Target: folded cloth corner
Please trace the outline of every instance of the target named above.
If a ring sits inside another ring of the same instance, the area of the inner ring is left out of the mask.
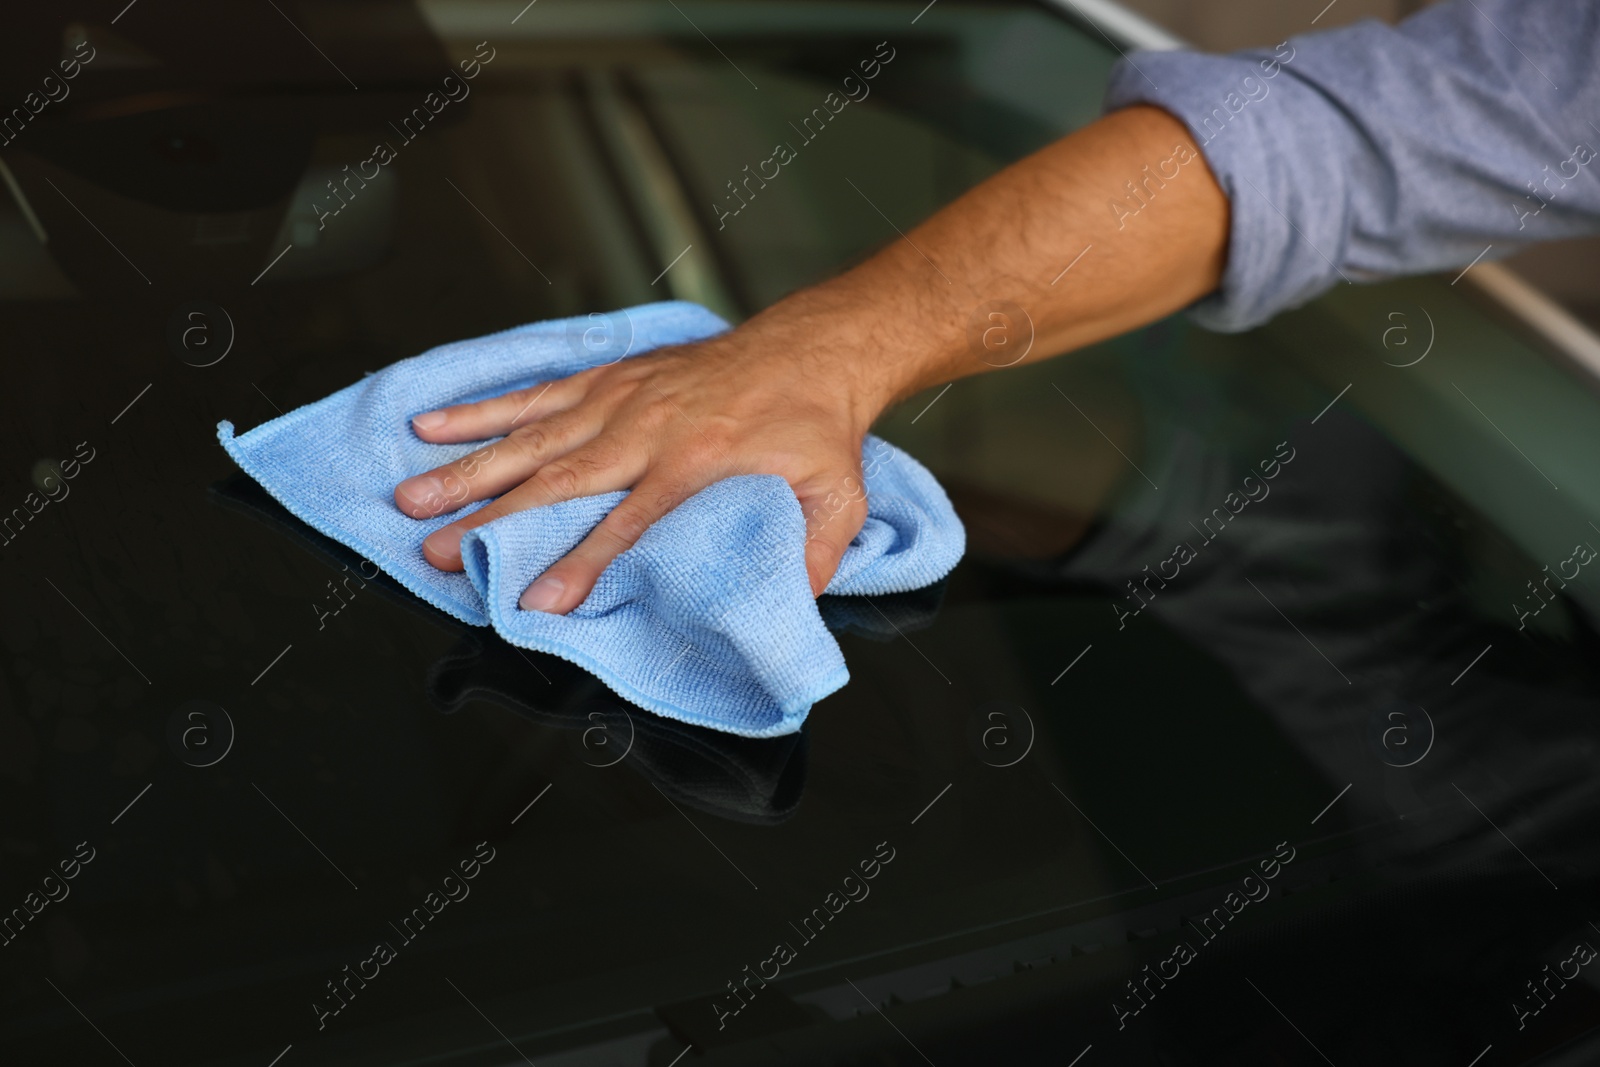
[[[391,365],[325,398],[236,436],[231,422],[219,423],[218,439],[238,465],[301,520],[366,557],[417,596],[470,625],[491,626],[512,644],[560,656],[590,671],[621,697],[668,718],[755,738],[796,732],[812,705],[849,680],[844,658],[811,596],[804,560],[806,522],[792,489],[777,475],[741,475],[711,484],[658,521],[609,565],[586,600],[566,616],[523,610],[517,600],[533,579],[577,545],[626,494],[615,492],[517,512],[472,529],[462,540],[464,573],[438,571],[423,558],[422,540],[482,504],[422,520],[405,515],[392,500],[398,482],[471,454],[489,442],[437,445],[417,438],[410,420],[422,412],[492,397],[660,347],[705,339],[728,328],[719,317],[693,303],[667,301],[600,315],[535,323],[437,348]],[[911,457],[870,434],[862,447],[868,517],[827,589],[830,594],[871,596],[919,589],[945,577],[964,552],[964,529],[935,478]]]

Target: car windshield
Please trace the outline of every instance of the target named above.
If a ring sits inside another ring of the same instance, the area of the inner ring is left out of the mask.
[[[0,518],[0,932],[4,1063],[213,1065],[964,1063],[1591,1063],[1600,1021],[1596,649],[1600,484],[1596,380],[1483,288],[1495,269],[1340,289],[1245,335],[1208,334],[1178,316],[1057,360],[1017,366],[1027,323],[1002,313],[982,342],[1000,371],[913,397],[877,428],[937,474],[967,527],[968,555],[944,583],[916,594],[820,601],[852,676],[791,736],[756,741],[677,724],[631,706],[582,669],[448,618],[286,512],[217,446],[218,421],[251,428],[438,344],[530,322],[679,297],[735,321],[860,259],[1004,165],[1096,118],[1110,65],[1133,44],[1110,5],[572,0],[206,5],[138,0],[80,16],[16,12],[0,49],[0,307],[7,353]]]

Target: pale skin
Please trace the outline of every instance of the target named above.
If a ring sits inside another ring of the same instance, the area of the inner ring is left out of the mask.
[[[461,571],[460,537],[467,530],[519,510],[616,490],[633,490],[574,550],[534,580],[521,597],[522,608],[564,615],[584,601],[602,571],[656,520],[700,490],[731,475],[761,473],[785,477],[808,519],[805,561],[813,595],[821,594],[868,513],[861,486],[863,437],[884,410],[928,387],[1000,368],[969,334],[975,313],[994,300],[1024,308],[1036,334],[1024,363],[1057,356],[1161,318],[1218,288],[1226,259],[1230,206],[1185,126],[1164,110],[1140,105],[1112,113],[990,177],[855,268],[781,300],[725,334],[700,343],[664,349],[505,396],[419,415],[412,424],[421,439],[442,444],[505,437],[491,448],[400,483],[394,499],[404,513],[421,518],[492,496],[499,499],[428,536],[422,545],[428,562],[442,570]],[[1174,177],[1146,184],[1144,168],[1170,160],[1180,145],[1193,154]],[[1136,215],[1119,217],[1107,203],[1126,198],[1132,180],[1149,202]],[[1087,246],[1093,246],[1066,275],[1060,273]]]

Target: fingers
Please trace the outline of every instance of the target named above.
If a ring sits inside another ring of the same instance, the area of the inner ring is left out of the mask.
[[[615,557],[632,547],[653,523],[697,491],[690,482],[664,475],[654,475],[644,480],[570,553],[547,570],[524,591],[519,602],[523,609],[564,615],[583,602],[602,573]]]
[[[434,443],[453,443],[468,442],[506,434],[517,427],[571,408],[583,394],[582,384],[569,378],[543,383],[475,403],[457,405],[419,414],[412,419],[412,427],[421,439]]]
[[[867,516],[867,496],[858,470],[826,481],[825,487],[797,492],[807,523],[805,559],[813,597],[820,596],[834,575],[847,548],[862,527]]]
[[[531,477],[479,510],[433,533],[423,541],[424,556],[431,565],[442,570],[463,571],[460,544],[462,535],[467,531],[514,512],[627,488],[638,480],[645,471],[645,456],[638,450],[623,451],[613,443],[597,441],[541,466]]]
[[[499,441],[454,462],[402,481],[395,489],[394,500],[400,511],[416,519],[428,518],[457,509],[470,502],[497,495],[528,479],[546,463],[589,442],[600,429],[600,416],[589,410],[573,410],[515,429]]]

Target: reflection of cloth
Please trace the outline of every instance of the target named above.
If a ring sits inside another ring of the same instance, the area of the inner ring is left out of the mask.
[[[806,775],[808,740],[803,731],[771,739],[745,738],[648,715],[633,714],[591,677],[565,663],[540,656],[543,665],[534,665],[526,653],[489,632],[467,630],[456,649],[429,669],[428,696],[447,714],[474,700],[487,700],[539,722],[571,731],[585,761],[598,768],[620,763],[644,775],[668,797],[719,818],[760,825],[774,825],[789,819],[800,803]]]
[[[825,626],[836,635],[846,633],[881,642],[893,641],[907,632],[914,632],[931,626],[936,618],[945,593],[945,583],[941,582],[927,588],[871,599],[825,595],[816,601]]]
[[[1220,291],[1192,308],[1197,322],[1214,329],[1243,330],[1310,299],[1342,279],[1360,280],[1465,266],[1492,244],[1492,259],[1532,243],[1600,231],[1600,65],[1600,7],[1591,0],[1456,0],[1425,9],[1392,28],[1370,19],[1338,30],[1294,38],[1276,48],[1215,57],[1187,52],[1141,53],[1115,67],[1107,97],[1108,108],[1148,101],[1185,121],[1231,203],[1230,255]],[[1175,161],[1155,162],[1133,180],[1140,199],[1114,200],[1112,211],[1129,226],[1154,223],[1126,216],[1159,199],[1164,180],[1191,181]]]
[[[451,714],[473,700],[486,700],[545,724],[575,732],[585,760],[598,767],[619,762],[645,775],[670,798],[721,818],[766,825],[784,822],[799,806],[806,774],[808,743],[804,731],[773,739],[748,739],[651,716],[631,716],[593,677],[560,659],[516,648],[489,631],[464,625],[427,604],[381,573],[365,584],[375,593],[458,636],[457,646],[427,669],[426,696],[442,713]],[[301,524],[256,483],[237,473],[211,488],[217,501],[289,536],[322,561],[364,575],[366,562],[343,545]],[[874,598],[893,614],[893,604],[921,593]]]
[[[422,556],[422,539],[478,506],[420,521],[402,514],[393,501],[394,486],[404,479],[468,455],[485,444],[434,445],[415,437],[409,420],[418,413],[528,387],[591,366],[589,318],[535,324],[447,346],[399,363],[235,439],[231,423],[221,423],[218,437],[239,465],[301,519],[364,555],[416,595],[465,622],[493,627],[512,644],[557,654],[594,673],[619,695],[663,716],[753,738],[796,731],[812,704],[848,681],[846,666],[812,599],[804,561],[805,521],[791,488],[776,476],[735,476],[707,488],[663,518],[606,569],[590,596],[567,617],[520,609],[517,598],[532,579],[579,543],[625,494],[612,493],[511,514],[469,532],[462,543],[466,574],[437,571]],[[829,587],[831,593],[873,595],[920,588],[948,574],[964,550],[964,530],[939,485],[919,463],[871,437],[864,477],[870,513]],[[704,338],[726,329],[720,319],[696,305],[664,302],[602,317],[608,336],[629,339],[628,354]]]

